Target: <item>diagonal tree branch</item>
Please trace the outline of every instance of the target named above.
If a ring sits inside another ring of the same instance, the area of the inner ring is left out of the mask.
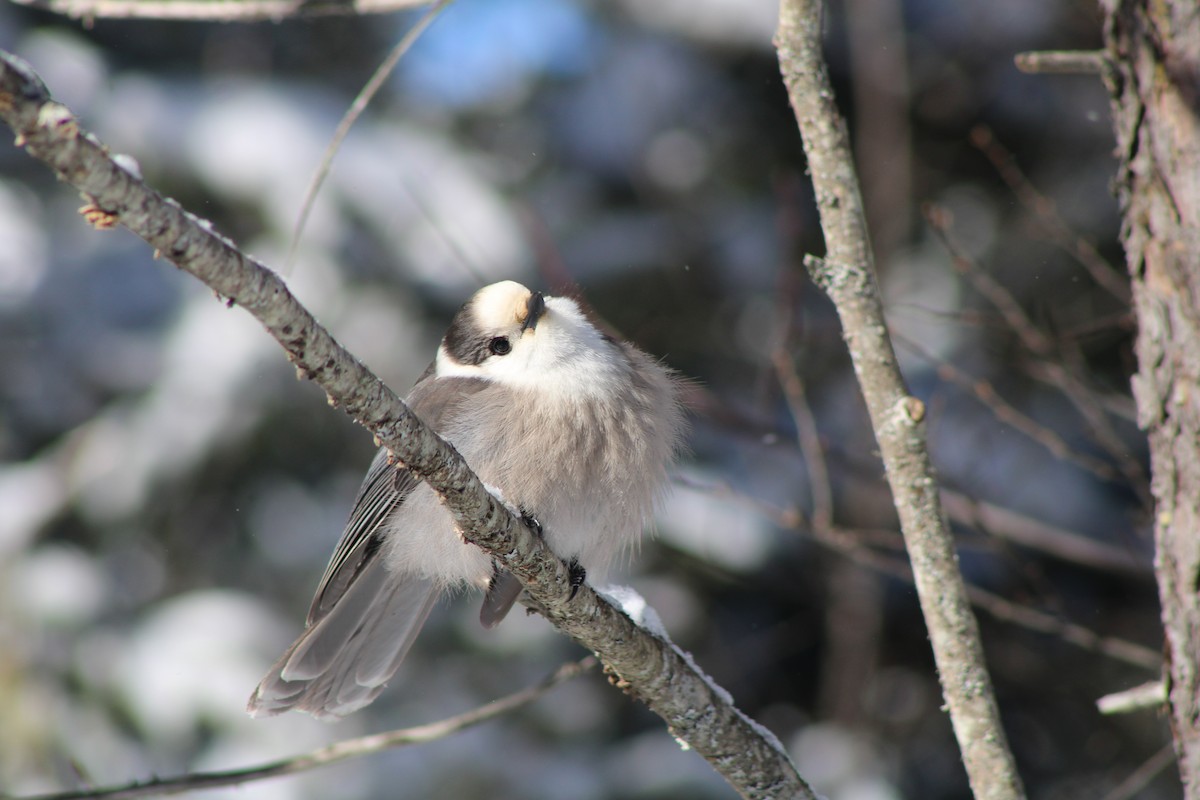
[[[843,332],[868,409],[893,494],[950,716],[975,797],[996,800],[1023,797],[1023,789],[1006,741],[984,659],[977,626],[957,564],[957,560],[925,440],[923,404],[906,390],[888,334],[875,278],[864,213],[845,123],[837,108],[821,50],[821,0],[782,0],[776,42],[782,72],[803,140],[827,248],[826,259],[807,258],[805,263],[815,282],[830,296],[842,322]]]
[[[53,101],[41,80],[24,61],[0,50],[0,117],[15,131],[17,144],[51,167],[58,176],[81,191],[89,204],[82,211],[98,227],[124,226],[154,247],[157,253],[203,281],[231,306],[238,304],[252,314],[283,347],[301,375],[321,385],[330,400],[371,432],[439,495],[466,539],[489,552],[522,581],[533,602],[552,624],[597,655],[617,684],[663,718],[673,735],[706,758],[744,798],[815,798],[776,739],[735,708],[729,695],[709,679],[682,650],[661,635],[640,626],[611,603],[584,585],[573,600],[568,568],[497,499],[487,492],[459,454],[413,415],[402,401],[315,321],[277,275],[211,230],[211,226],[146,186],[135,172],[117,162],[64,106]]]

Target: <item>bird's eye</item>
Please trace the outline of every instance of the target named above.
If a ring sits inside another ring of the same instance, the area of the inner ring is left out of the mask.
[[[501,356],[508,354],[512,348],[508,338],[502,336],[491,339],[488,346],[489,351],[494,355]]]

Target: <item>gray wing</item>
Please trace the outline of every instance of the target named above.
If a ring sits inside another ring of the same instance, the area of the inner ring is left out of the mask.
[[[268,716],[295,709],[326,719],[335,719],[367,705],[378,695],[399,666],[437,600],[441,588],[435,581],[412,574],[398,574],[388,571],[379,552],[386,537],[387,523],[394,515],[403,513],[403,503],[418,483],[408,470],[389,465],[385,448],[376,455],[358,493],[348,523],[321,580],[308,615],[306,629],[263,678],[246,707],[253,716]],[[436,430],[455,413],[464,398],[486,387],[486,381],[464,378],[428,379],[421,380],[408,397],[410,408]]]
[[[327,614],[344,594],[360,573],[374,558],[382,543],[383,525],[418,484],[418,479],[405,468],[390,464],[387,448],[381,448],[373,460],[356,497],[348,522],[317,589],[308,613],[306,624],[311,626]]]
[[[480,622],[486,628],[493,628],[507,615],[525,587],[511,572],[501,569],[494,563],[494,574],[486,591],[480,612]]]
[[[317,623],[307,628],[264,677],[248,702],[247,709],[252,716],[270,716],[290,710],[300,710],[321,719],[335,720],[369,704],[385,687],[415,639],[440,593],[440,587],[430,580],[410,575],[399,581],[385,570],[382,559],[373,558],[361,568],[338,602]]]

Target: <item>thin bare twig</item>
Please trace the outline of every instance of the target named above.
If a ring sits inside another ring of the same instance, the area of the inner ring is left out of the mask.
[[[999,311],[1022,343],[1037,358],[1030,368],[1032,376],[1058,387],[1086,420],[1096,442],[1113,458],[1144,506],[1149,509],[1152,504],[1145,471],[1113,428],[1102,406],[1080,375],[1081,370],[1066,363],[1070,343],[1066,341],[1061,349],[1029,318],[1009,289],[994,279],[971,258],[953,236],[951,216],[946,210],[933,204],[927,204],[924,209],[926,219],[951,256],[955,269],[971,281],[972,285]]]
[[[973,791],[980,800],[1011,800],[1025,795],[1002,727],[975,620],[961,577],[925,439],[923,403],[907,392],[887,331],[845,122],[837,108],[821,48],[821,9],[819,0],[782,0],[776,42],[781,69],[798,125],[814,188],[827,251],[826,259],[807,258],[804,263],[816,284],[832,299],[842,323],[843,334],[867,405],[914,571],[915,584],[928,630],[947,706]]]
[[[1049,357],[1055,354],[1054,342],[1041,331],[1025,312],[1010,290],[977,265],[954,235],[952,214],[945,208],[933,203],[925,203],[922,208],[925,219],[950,255],[954,269],[970,281],[975,290],[997,310],[1029,351],[1041,357]]]
[[[1141,560],[1121,548],[1099,542],[1089,536],[1055,526],[997,505],[977,500],[955,491],[942,489],[942,501],[949,517],[963,525],[983,528],[990,535],[1010,541],[1025,548],[1043,553],[1070,563],[1107,571],[1147,577],[1153,573],[1148,558]]]
[[[893,309],[913,310],[930,319],[982,329],[1011,329],[1009,323],[1001,317],[975,309],[940,310],[911,302],[893,302],[888,305]],[[1132,312],[1128,310],[1098,317],[1057,332],[1056,341],[1070,343],[1097,333],[1115,329],[1131,332],[1136,329],[1136,320]],[[1136,406],[1131,396],[1115,391],[1093,391],[1095,401],[1108,415],[1137,425]]]
[[[969,375],[950,362],[940,359],[910,339],[896,333],[900,344],[936,366],[939,378],[969,392],[992,413],[996,419],[1022,433],[1060,459],[1071,462],[1106,481],[1124,480],[1114,467],[1106,461],[1075,450],[1055,431],[1039,423],[1006,401],[989,380]]]
[[[849,0],[845,5],[844,20],[852,88],[853,114],[856,121],[853,147],[862,180],[867,218],[876,257],[886,271],[894,253],[907,239],[911,223],[913,198],[912,93],[903,6],[902,0]]]
[[[1112,426],[1105,409],[1092,390],[1081,379],[1077,371],[1064,362],[1040,359],[1029,363],[1026,370],[1032,377],[1059,389],[1085,419],[1096,442],[1113,457],[1146,510],[1153,508],[1153,499],[1150,493],[1148,477],[1140,462],[1131,454],[1129,446],[1123,441]]]
[[[786,401],[796,426],[798,443],[809,475],[811,499],[813,504],[812,521],[815,526],[828,526],[833,524],[833,496],[824,451],[812,412],[807,400],[804,383],[786,349],[782,345],[772,351],[772,362]]]
[[[1101,50],[1094,51],[1032,51],[1019,53],[1014,56],[1015,65],[1021,72],[1033,74],[1084,74],[1097,75],[1102,73],[1107,63],[1107,54]]]
[[[805,462],[808,475],[812,509],[812,525],[826,528],[833,524],[834,503],[831,483],[824,450],[814,416],[808,402],[805,384],[790,355],[793,336],[792,323],[794,316],[794,292],[780,291],[781,298],[777,315],[782,324],[777,345],[772,350],[771,357],[773,368],[796,427],[797,443]]]
[[[1121,638],[1101,635],[1088,628],[1032,607],[1012,601],[974,585],[968,584],[966,590],[972,604],[996,620],[1031,631],[1055,637],[1068,644],[1134,666],[1156,672],[1161,671],[1162,657],[1157,651]],[[914,582],[913,573],[908,564],[863,546],[855,530],[839,528],[818,533],[816,540],[860,565],[910,583]]]
[[[387,57],[377,68],[341,119],[304,196],[303,203],[297,219],[283,267],[284,274],[288,272],[293,261],[304,229],[317,195],[332,166],[332,162],[348,133],[403,57],[422,34],[452,0],[438,0],[418,21],[393,48]]]
[[[565,664],[542,682],[464,713],[433,723],[340,741],[307,753],[252,767],[232,770],[194,773],[113,787],[30,796],[13,800],[130,800],[141,797],[173,795],[196,790],[226,787],[264,779],[294,774],[344,761],[410,745],[427,743],[475,726],[526,705],[546,694],[550,689],[595,667],[598,659],[588,656],[578,661]]]
[[[1138,644],[1114,637],[1103,636],[1083,626],[1063,620],[1051,614],[1014,602],[972,584],[968,589],[972,602],[996,618],[1035,631],[1055,636],[1068,643],[1154,672],[1160,671],[1162,667],[1162,656],[1156,651]]]
[[[805,464],[812,507],[812,524],[819,527],[832,526],[834,517],[834,505],[833,492],[826,457],[814,416],[808,401],[805,383],[793,359],[792,353],[797,336],[797,309],[801,289],[800,282],[788,270],[781,270],[778,282],[775,315],[778,327],[777,340],[770,354],[773,369],[796,429],[796,441]],[[793,203],[785,201],[775,223],[785,241],[794,239],[797,228],[795,218],[797,211]]]
[[[1038,190],[1019,168],[1013,155],[1001,145],[988,127],[980,125],[972,129],[970,142],[985,155],[1022,204],[1029,212],[1051,242],[1077,260],[1087,271],[1095,283],[1127,307],[1131,300],[1128,278],[1105,259],[1088,240],[1074,231],[1062,218],[1053,202]]]
[[[1126,309],[1109,314],[1102,314],[1081,321],[1071,326],[1060,329],[1057,333],[1059,340],[1080,340],[1093,335],[1118,330],[1124,333],[1133,333],[1136,329],[1136,318],[1131,310]]]
[[[1159,679],[1145,683],[1135,687],[1101,697],[1095,702],[1100,714],[1107,715],[1125,714],[1150,708],[1160,709],[1167,704],[1167,688],[1163,680]]]
[[[1167,744],[1103,797],[1101,800],[1127,800],[1136,796],[1161,772],[1175,762],[1176,755],[1172,744]]]
[[[681,476],[676,479],[680,484],[710,494],[719,495],[740,503],[765,516],[780,528],[811,534],[816,542],[861,566],[910,583],[914,582],[912,570],[905,562],[877,549],[889,547],[884,535],[896,536],[893,532],[879,532],[833,526],[820,527],[807,523],[796,509],[782,509],[737,491],[725,483],[701,483]],[[967,585],[966,589],[971,603],[997,620],[1035,632],[1054,636],[1071,645],[1138,667],[1158,672],[1162,665],[1161,654],[1156,650],[1116,637],[1101,635],[1085,627],[1031,607],[1011,601],[975,586]],[[1004,509],[994,509],[1001,514],[1015,514]],[[956,495],[943,489],[943,497]],[[959,504],[947,502],[948,510]]]

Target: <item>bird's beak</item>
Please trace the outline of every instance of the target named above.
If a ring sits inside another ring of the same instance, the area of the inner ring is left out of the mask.
[[[533,292],[528,299],[526,309],[526,314],[521,329],[522,334],[528,330],[536,329],[539,320],[545,311],[546,307],[543,295],[539,292]]]

